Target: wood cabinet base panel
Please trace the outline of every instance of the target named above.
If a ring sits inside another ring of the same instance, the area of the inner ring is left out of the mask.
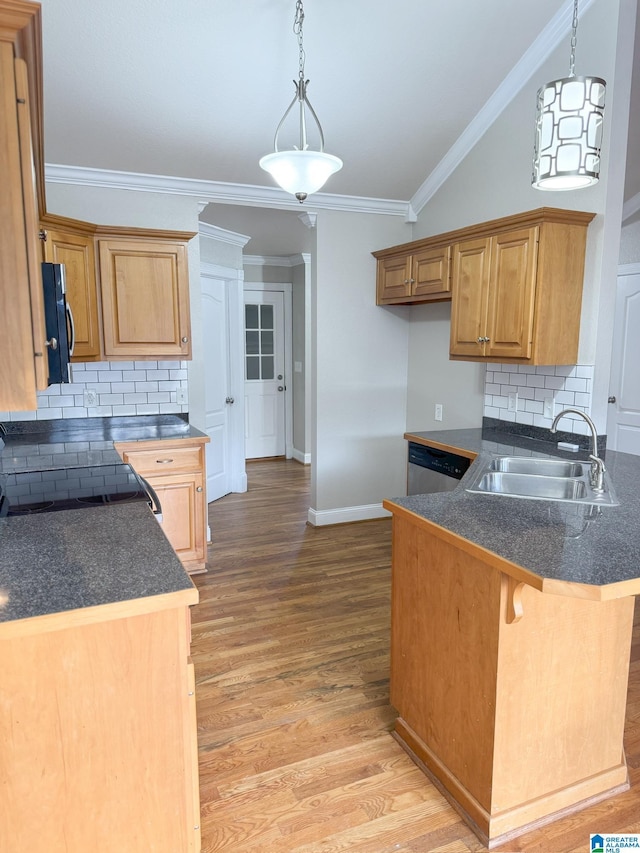
[[[488,848],[493,849],[518,836],[628,790],[630,786],[624,754],[619,765],[562,789],[494,815],[489,814],[406,723],[402,718],[397,718],[392,735],[412,759]]]

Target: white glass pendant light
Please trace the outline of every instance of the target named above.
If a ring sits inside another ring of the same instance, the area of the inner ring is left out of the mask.
[[[578,21],[578,0],[574,0],[569,77],[547,83],[538,90],[532,184],[534,188],[553,191],[577,189],[595,184],[599,177],[606,81],[598,77],[590,76],[576,77],[574,69],[577,25]]]
[[[274,152],[261,158],[258,165],[269,172],[283,189],[296,197],[301,203],[311,194],[318,191],[332,174],[342,168],[343,163],[339,158],[324,152],[324,135],[316,114],[307,98],[306,91],[309,81],[304,78],[303,24],[304,12],[302,0],[297,0],[293,29],[298,39],[299,51],[299,75],[297,83],[293,81],[297,92],[275,131]],[[279,151],[278,146],[279,133],[287,117],[297,102],[299,116],[298,145],[289,150]],[[309,149],[306,128],[306,109],[317,125],[320,141],[320,150]]]

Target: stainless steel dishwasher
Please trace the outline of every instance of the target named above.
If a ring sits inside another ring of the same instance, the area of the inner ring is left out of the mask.
[[[408,459],[407,494],[414,495],[448,491],[453,490],[472,462],[469,458],[453,453],[413,442],[409,442]]]

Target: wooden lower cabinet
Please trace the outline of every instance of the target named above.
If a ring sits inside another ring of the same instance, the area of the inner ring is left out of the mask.
[[[200,849],[197,741],[193,671],[189,658],[189,609],[181,592],[0,625],[0,739],[2,743],[0,815],[0,850],[40,853],[66,853],[142,851],[157,853],[197,853]]]
[[[116,448],[125,462],[131,465],[156,491],[162,508],[162,527],[177,555],[189,573],[205,572],[207,524],[205,445],[208,440],[207,436],[200,438],[115,443]]]
[[[460,540],[425,520],[390,504],[393,516],[391,686],[391,702],[398,712],[394,735],[409,754],[445,794],[488,847],[503,843],[541,821],[547,822],[629,788],[623,743],[634,597],[598,601],[544,593],[515,579],[499,569],[499,558],[479,558]]]

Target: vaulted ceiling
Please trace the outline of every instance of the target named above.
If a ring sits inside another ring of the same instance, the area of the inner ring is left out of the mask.
[[[272,150],[275,127],[293,95],[298,69],[298,46],[292,29],[295,0],[110,0],[109,4],[76,0],[42,0],[45,118],[45,158],[47,163],[273,188],[272,178],[258,167],[258,158]],[[309,97],[323,125],[327,151],[343,158],[344,168],[330,179],[323,192],[380,199],[410,200],[537,38],[564,14],[564,41],[571,3],[566,0],[537,0],[533,2],[448,0],[306,0],[304,30]],[[640,86],[634,85],[630,148],[640,149]],[[627,173],[626,199],[640,193],[640,168]]]

